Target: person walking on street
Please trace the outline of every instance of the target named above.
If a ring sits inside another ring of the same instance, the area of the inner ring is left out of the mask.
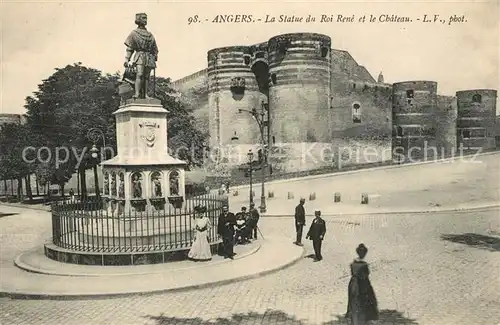
[[[315,263],[322,260],[321,250],[322,244],[326,231],[326,226],[325,222],[321,217],[321,210],[315,210],[315,218],[311,224],[310,228],[307,234],[306,239],[311,239],[313,242],[313,246],[315,254]]]
[[[304,210],[305,199],[301,198],[298,205],[296,206],[295,211],[295,218],[296,236],[296,240],[294,244],[299,246],[303,246],[302,241],[303,228],[305,225],[305,208]]]
[[[364,261],[366,255],[368,250],[364,244],[361,244],[355,249],[358,256],[350,265],[351,275],[351,279],[348,286],[348,302],[347,311],[345,318],[349,319],[353,325],[364,325],[379,319],[378,303],[373,288],[369,279],[369,270],[368,263]]]
[[[221,214],[218,219],[218,234],[222,237],[224,250],[224,258],[228,258],[233,259],[234,253],[233,249],[234,243],[234,228],[236,224],[236,219],[234,214],[228,211],[228,207],[224,206]]]
[[[256,226],[254,226],[252,231],[253,233],[253,239],[257,239],[258,223],[260,217],[259,213],[255,207],[255,203],[251,202],[250,205],[249,219],[252,219],[252,223]]]

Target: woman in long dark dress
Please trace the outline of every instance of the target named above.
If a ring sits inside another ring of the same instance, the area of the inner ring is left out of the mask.
[[[378,306],[376,297],[373,288],[369,279],[369,270],[368,263],[364,261],[364,259],[368,251],[364,244],[360,244],[356,249],[356,251],[358,258],[353,261],[350,266],[351,272],[351,279],[348,286],[348,302],[346,318],[351,320],[353,325],[364,325],[371,321],[378,320]]]

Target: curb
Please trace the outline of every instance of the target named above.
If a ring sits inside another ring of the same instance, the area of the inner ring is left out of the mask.
[[[492,151],[483,153],[467,155],[435,160],[436,161],[427,161],[417,162],[405,164],[399,164],[384,166],[373,167],[363,168],[353,170],[345,171],[333,172],[322,174],[291,178],[287,179],[278,179],[273,181],[269,181],[265,182],[266,185],[270,185],[307,180],[311,180],[321,178],[326,178],[339,176],[353,174],[363,172],[383,170],[416,166],[424,165],[428,165],[434,163],[448,163],[460,159],[475,157],[487,156],[489,155],[500,154],[500,151]],[[230,190],[239,190],[249,188],[249,185],[245,184],[246,185],[238,185],[230,188]],[[254,182],[252,186],[258,186],[262,184],[262,182]]]
[[[50,212],[52,208],[48,207],[39,207],[26,204],[18,204],[12,203],[0,202],[0,206],[5,206],[17,208],[26,209],[36,210],[41,211]]]
[[[454,212],[469,211],[474,211],[489,210],[493,209],[500,208],[500,203],[496,203],[498,204],[487,205],[476,207],[450,208],[446,209],[434,210],[420,210],[392,211],[382,212],[350,213],[326,214],[322,214],[322,216],[339,216],[339,217],[367,215],[384,215],[407,214],[415,214],[438,213]],[[280,214],[282,215],[274,214],[264,214],[260,217],[278,218],[276,217],[294,217],[294,214]],[[314,217],[314,214],[305,214],[309,217]]]
[[[74,273],[62,273],[45,271],[45,270],[33,267],[21,261],[21,256],[29,252],[35,251],[38,249],[34,249],[23,253],[17,256],[14,261],[14,265],[19,268],[25,271],[32,273],[55,276],[76,277],[108,277],[129,276],[144,275],[164,273],[166,270],[160,271],[145,272],[129,273],[122,273],[96,274]],[[209,264],[190,267],[179,268],[170,271],[175,272],[183,271],[195,268],[198,269],[202,269],[206,267],[227,263],[230,262],[226,260],[222,260]],[[237,256],[233,260],[238,260],[252,255],[258,252],[261,248],[261,244],[258,244],[256,247],[245,253]],[[166,262],[161,264],[167,264]]]
[[[295,264],[304,258],[305,250],[303,247],[299,256],[279,267],[274,269],[262,271],[254,274],[237,277],[230,279],[195,285],[178,288],[164,289],[148,291],[125,293],[93,294],[82,294],[60,295],[43,294],[26,292],[18,292],[14,293],[8,292],[0,292],[0,297],[7,297],[13,299],[36,300],[83,300],[106,299],[135,296],[152,295],[174,292],[192,291],[193,290],[209,288],[252,279],[257,278],[277,272],[289,267]]]

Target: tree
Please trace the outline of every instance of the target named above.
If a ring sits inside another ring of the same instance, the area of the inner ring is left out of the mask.
[[[37,135],[40,144],[50,149],[50,156],[55,157],[57,148],[62,147],[68,149],[70,153],[67,161],[60,165],[52,167],[42,166],[43,170],[51,172],[50,181],[58,183],[63,191],[65,183],[76,168],[83,181],[85,177],[85,170],[92,167],[95,163],[86,152],[92,144],[88,138],[88,133],[91,128],[97,128],[103,131],[107,145],[116,146],[115,137],[115,126],[113,112],[119,107],[119,98],[116,91],[119,75],[104,75],[98,70],[82,66],[80,62],[57,70],[54,74],[47,79],[42,81],[34,95],[27,98],[25,107],[27,111],[27,124]],[[86,183],[81,181],[82,193],[86,195]],[[49,160],[52,164],[56,164],[56,160]]]
[[[204,153],[206,149],[206,142],[208,134],[198,129],[195,124],[195,120],[192,114],[193,107],[184,104],[175,96],[175,92],[170,86],[170,79],[166,78],[156,77],[156,90],[155,97],[161,100],[162,105],[169,111],[167,127],[168,145],[170,153],[177,158],[187,161],[190,167],[198,167],[203,165],[204,161]],[[154,84],[151,81],[150,85]]]
[[[29,127],[19,124],[13,124],[5,124],[0,131],[0,146],[1,150],[0,155],[2,170],[3,176],[8,178],[17,180],[17,195],[19,200],[22,200],[23,190],[23,179],[26,180],[34,168],[34,163],[36,154],[31,150],[24,150],[31,145],[33,137]],[[31,188],[29,182],[26,182],[27,193],[29,198],[32,199],[31,192]]]
[[[56,69],[51,76],[40,83],[36,92],[26,98],[27,125],[33,135],[33,146],[43,146],[49,149],[33,169],[41,183],[54,182],[60,185],[62,190],[68,178],[76,170],[79,174],[82,197],[86,197],[85,171],[99,162],[91,157],[89,150],[93,144],[88,137],[89,129],[98,128],[104,133],[106,145],[116,151],[116,133],[114,112],[118,109],[120,102],[117,90],[120,75],[103,74],[100,70],[84,66],[79,63]],[[207,135],[196,128],[194,118],[191,114],[192,108],[177,101],[171,88],[169,79],[158,77],[156,81],[156,95],[161,101],[163,106],[169,110],[168,125],[169,148],[181,159],[188,161],[191,166],[200,166],[203,162],[204,142]],[[62,164],[56,164],[55,159],[57,147],[67,148],[71,156]],[[103,145],[102,139],[98,139],[97,147]],[[154,87],[151,81],[150,94]]]

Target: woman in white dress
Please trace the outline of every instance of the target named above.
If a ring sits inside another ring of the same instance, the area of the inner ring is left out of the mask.
[[[202,207],[195,207],[195,230],[195,239],[190,250],[188,254],[188,258],[195,261],[208,261],[212,259],[212,256],[208,239],[208,232],[211,227],[211,223],[208,217],[205,216],[206,208]]]

